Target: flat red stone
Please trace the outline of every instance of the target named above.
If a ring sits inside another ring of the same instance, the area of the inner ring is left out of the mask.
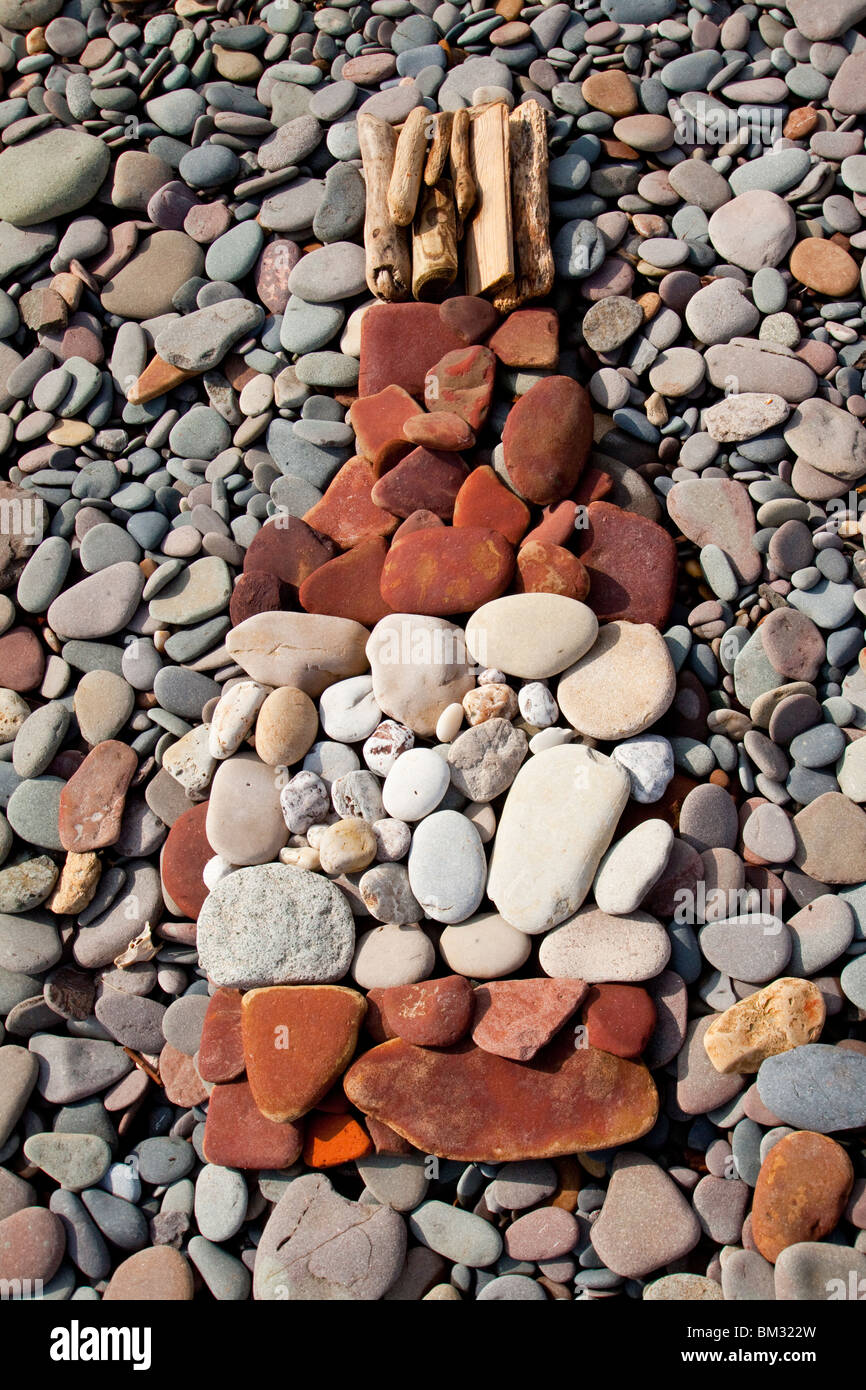
[[[329,485],[323,496],[304,516],[305,522],[333,540],[344,550],[371,538],[387,536],[396,528],[398,519],[371,501],[371,491],[376,480],[372,466],[366,458],[358,455],[350,459],[342,466]]]
[[[117,740],[109,739],[97,744],[87,755],[79,768],[67,782],[60,793],[58,828],[62,846],[68,851],[83,852],[111,846],[119,838],[128,787],[138,767],[137,755],[130,746]]]
[[[301,1126],[290,1123],[278,1124],[261,1115],[255,1104],[250,1086],[245,1080],[215,1085],[210,1095],[203,1146],[206,1161],[217,1165],[242,1169],[284,1169],[294,1163],[301,1153],[303,1131]]]
[[[256,1106],[266,1118],[281,1123],[298,1119],[326,1095],[354,1054],[359,1029],[366,1009],[365,999],[358,991],[335,985],[277,986],[255,989],[244,994],[242,1002],[242,1036],[247,1075]]]
[[[0,637],[0,681],[6,688],[20,693],[32,690],[40,685],[44,674],[45,655],[38,637],[31,629],[17,626]]]
[[[490,348],[476,344],[446,354],[428,372],[425,379],[424,398],[428,410],[432,412],[450,412],[459,416],[476,432],[482,427],[490,408],[494,383],[496,358]]]
[[[373,1144],[369,1134],[354,1117],[314,1112],[307,1118],[303,1154],[304,1163],[310,1168],[319,1169],[337,1166],[362,1158],[372,1152]]]
[[[438,979],[388,988],[382,991],[381,1006],[385,1021],[392,1035],[418,1045],[434,1047],[446,1047],[458,1042],[468,1031],[474,1008],[474,992],[468,980],[464,976],[452,975]]]
[[[365,1120],[366,1126],[372,1140],[376,1153],[393,1156],[410,1154],[416,1152],[412,1145],[388,1126],[371,1116],[366,1116]]]
[[[449,326],[440,314],[439,306],[413,302],[402,304],[376,304],[364,314],[361,329],[361,346],[358,397],[373,395],[391,385],[401,386],[413,396],[423,397],[425,376],[428,370],[447,353],[465,345],[465,337]]]
[[[588,527],[578,533],[580,556],[590,575],[589,604],[600,621],[627,621],[663,627],[670,613],[676,591],[677,557],[674,538],[655,522],[606,502],[591,502],[587,509]]]
[[[388,1040],[398,1035],[390,1027],[385,1018],[382,1004],[385,988],[374,988],[367,992],[367,1011],[364,1021],[365,1031],[374,1042],[380,1043]]]
[[[348,420],[355,433],[359,452],[372,464],[377,478],[387,463],[395,454],[405,449],[406,442],[403,435],[403,423],[418,412],[417,401],[400,386],[391,385],[376,394],[357,399],[350,408]]]
[[[508,416],[502,438],[505,465],[508,475],[518,492],[532,502],[543,505],[559,501],[568,496],[576,486],[592,445],[593,433],[593,418],[590,398],[585,389],[569,377],[555,375],[536,382],[514,405]]]
[[[627,1144],[646,1135],[656,1122],[659,1095],[647,1068],[592,1048],[575,1048],[572,1033],[567,1029],[529,1063],[520,1063],[488,1053],[466,1040],[446,1050],[423,1049],[397,1039],[374,1048],[353,1063],[343,1081],[348,1099],[367,1114],[389,1125],[422,1152],[467,1161],[494,1162],[557,1156]]]
[[[461,337],[462,342],[471,343],[480,341],[488,335],[497,323],[499,317],[496,310],[488,301],[476,296],[458,295],[445,300],[440,306],[439,310],[442,320],[451,331]]]
[[[531,519],[528,507],[500,481],[491,466],[483,465],[474,469],[462,485],[455,501],[453,523],[455,527],[475,526],[488,527],[500,532],[513,545],[517,545],[527,528]]]
[[[442,528],[446,523],[437,515],[427,509],[418,509],[410,514],[400,525],[395,532],[391,541],[392,547],[399,542],[418,531],[434,528]]]
[[[533,541],[523,545],[518,552],[514,586],[515,592],[546,592],[559,594],[582,601],[586,599],[590,589],[590,580],[588,572],[580,560],[570,551],[558,545],[537,541]]]
[[[472,1036],[474,1043],[486,1052],[522,1062],[530,1061],[542,1047],[546,1046],[576,1010],[587,992],[587,983],[579,979],[547,979],[542,978],[492,982],[478,986],[475,991],[475,1008]]]
[[[204,867],[214,853],[207,840],[205,830],[208,802],[204,801],[181,813],[172,825],[162,851],[161,864],[161,877],[166,892],[184,915],[196,920],[208,893],[202,877]]]
[[[572,500],[579,506],[588,506],[590,502],[603,499],[613,490],[613,479],[609,473],[604,472],[589,463],[584,469],[572,496]]]
[[[440,616],[473,611],[482,604],[501,595],[510,581],[514,566],[514,554],[504,537],[492,529],[440,527],[416,531],[391,548],[382,571],[381,594],[394,611]]]
[[[405,438],[411,443],[431,449],[449,452],[466,450],[474,445],[475,439],[473,431],[461,417],[453,412],[440,411],[435,413],[425,414],[417,414],[405,422],[403,429]]]
[[[656,1025],[656,1008],[648,992],[640,987],[621,984],[603,984],[591,986],[582,1010],[582,1017],[587,1031],[586,1038],[589,1045],[624,1058],[638,1058],[649,1042]]]
[[[244,561],[244,574],[265,572],[285,584],[297,589],[306,577],[336,553],[336,548],[327,536],[316,533],[306,521],[292,515],[281,514],[260,528],[247,550]]]
[[[563,547],[573,536],[578,505],[574,500],[570,498],[543,508],[541,522],[524,536],[522,546],[534,541],[551,543]]]
[[[423,509],[445,519],[452,519],[455,498],[467,476],[467,468],[459,454],[417,447],[381,476],[375,484],[371,495],[374,503],[399,517],[408,518],[412,513]]]
[[[347,618],[371,627],[392,610],[380,593],[381,576],[388,550],[385,540],[380,537],[374,537],[355,546],[326,563],[307,578],[301,586],[298,596],[302,608],[307,612]]]
[[[243,1073],[245,1066],[242,1038],[242,993],[236,989],[220,988],[211,997],[204,1021],[197,1059],[198,1070],[203,1079],[211,1083],[232,1081]]]
[[[189,1108],[204,1103],[208,1097],[208,1088],[197,1070],[194,1058],[181,1052],[170,1044],[166,1043],[159,1055],[159,1072],[165,1094],[171,1104]]]
[[[258,613],[268,611],[278,611],[286,606],[283,595],[283,587],[276,575],[261,570],[261,572],[243,573],[238,576],[229,602],[229,615],[233,626],[237,626],[248,618]]]
[[[509,315],[488,341],[488,346],[505,366],[520,368],[556,368],[559,356],[558,315],[551,309],[521,309]]]

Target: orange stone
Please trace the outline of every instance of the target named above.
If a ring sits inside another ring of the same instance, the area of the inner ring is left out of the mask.
[[[60,793],[58,825],[60,842],[66,851],[83,852],[104,848],[113,844],[119,838],[128,787],[138,767],[137,755],[130,746],[117,740],[107,739],[96,745],[87,755],[76,772],[68,779]]]
[[[472,447],[475,442],[475,435],[470,427],[460,415],[442,410],[434,413],[417,414],[406,421],[403,427],[405,438],[411,443],[431,449],[451,452],[464,450]]]
[[[302,1146],[302,1127],[291,1123],[277,1124],[263,1116],[256,1107],[250,1086],[245,1080],[215,1085],[210,1096],[204,1136],[203,1151],[207,1162],[223,1166],[244,1169],[285,1169],[299,1157]]]
[[[638,101],[635,86],[624,71],[610,70],[592,74],[582,82],[581,93],[585,101],[592,107],[618,118],[633,114],[638,108]]]
[[[406,446],[402,428],[405,421],[419,412],[417,402],[400,386],[392,385],[375,394],[357,399],[350,408],[348,420],[355,433],[359,451],[373,466],[374,472],[378,478],[386,462]]]
[[[517,545],[527,529],[531,518],[528,507],[499,480],[491,466],[483,465],[473,470],[463,484],[455,500],[453,522],[455,527],[489,527],[499,532],[513,545]]]
[[[578,508],[588,506],[590,502],[603,499],[613,490],[613,480],[610,475],[591,465],[587,465],[582,473],[572,497]]]
[[[502,594],[510,581],[514,567],[514,554],[504,537],[493,529],[463,527],[457,528],[442,527],[418,530],[391,548],[382,571],[381,586],[382,597],[394,611],[439,616],[473,611],[482,604]]]
[[[522,546],[518,552],[514,586],[515,592],[544,592],[560,594],[583,602],[591,590],[589,574],[580,559],[564,547],[547,542],[531,541]]]
[[[143,404],[158,398],[184,382],[200,375],[200,373],[189,371],[170,365],[156,354],[144,371],[127,391],[127,401],[131,404]]]
[[[418,510],[431,511],[438,517],[451,520],[456,497],[467,476],[466,465],[458,453],[417,447],[381,476],[375,484],[371,494],[373,502],[399,517],[406,518]]]
[[[550,979],[540,978],[498,981],[478,986],[475,991],[475,1009],[472,1037],[477,1046],[490,1053],[522,1062],[530,1061],[542,1047],[546,1046],[579,1006],[589,987],[584,980]]]
[[[434,528],[442,528],[446,523],[437,515],[427,509],[418,509],[410,514],[399,526],[392,537],[392,547],[417,531]]]
[[[388,988],[381,991],[381,1010],[390,1035],[400,1037],[408,1042],[423,1046],[444,1047],[458,1042],[468,1031],[474,1008],[474,992],[468,980],[464,976],[451,975],[439,979]]]
[[[184,1255],[169,1245],[155,1245],[136,1251],[117,1266],[102,1297],[104,1301],[147,1302],[156,1301],[193,1301],[195,1285],[192,1267]]]
[[[487,417],[492,399],[496,362],[496,357],[489,347],[476,344],[446,354],[426,373],[424,393],[425,404],[430,412],[452,412],[466,422],[473,431],[478,431]]]
[[[335,546],[328,537],[316,533],[306,521],[288,514],[281,514],[260,528],[247,549],[244,561],[244,574],[267,573],[282,583],[298,588],[307,576],[336,554]]]
[[[541,1205],[548,1205],[573,1212],[577,1209],[579,1192],[583,1182],[583,1170],[575,1157],[569,1155],[555,1158],[553,1161],[557,1176],[557,1186],[555,1192]]]
[[[298,595],[301,606],[307,612],[347,618],[371,627],[392,610],[382,597],[380,590],[381,575],[389,548],[382,537],[374,537],[357,545],[323,565],[307,578],[301,586]]]
[[[664,528],[649,519],[603,501],[591,502],[587,509],[589,527],[577,533],[580,539],[580,558],[590,575],[590,605],[601,622],[626,621],[639,624],[646,623],[662,628],[667,621],[675,596],[677,573],[677,555],[674,539]]]
[[[818,122],[818,111],[813,107],[809,105],[792,110],[783,126],[783,135],[785,139],[798,140],[806,138],[816,129]]]
[[[853,1183],[854,1173],[850,1159],[840,1144],[826,1135],[807,1131],[796,1131],[780,1140],[768,1153],[761,1167],[754,1193],[752,1212],[752,1233],[758,1251],[773,1264],[786,1247],[802,1242],[819,1241],[833,1230],[843,1215]]]
[[[242,1038],[248,1080],[257,1107],[265,1117],[279,1123],[296,1120],[316,1105],[341,1075],[355,1051],[358,1033],[366,1008],[364,997],[354,990],[334,985],[274,986],[250,990],[242,998]]]
[[[551,1157],[632,1143],[649,1132],[656,1122],[659,1100],[654,1082],[646,1067],[591,1048],[576,1048],[569,1029],[527,1064],[490,1054],[467,1040],[447,1050],[422,1049],[397,1038],[374,1048],[355,1061],[343,1079],[347,1096],[365,1113],[389,1125],[422,1152],[466,1161],[492,1162]]]
[[[359,455],[351,458],[340,468],[321,499],[302,518],[307,524],[334,540],[342,549],[348,549],[362,541],[389,535],[397,526],[397,518],[373,503],[371,493],[376,480],[372,465],[366,458]]]
[[[342,1115],[315,1112],[308,1117],[303,1150],[303,1160],[309,1168],[319,1169],[337,1166],[364,1157],[373,1151],[373,1143],[368,1133],[356,1119]]]
[[[528,532],[522,542],[523,547],[532,541],[547,542],[563,547],[573,536],[578,507],[574,499],[569,498],[557,503],[542,508],[542,518],[538,525]]]
[[[809,237],[798,243],[791,252],[790,269],[794,278],[817,293],[835,298],[852,292],[859,282],[859,267],[853,257],[844,249],[830,240],[814,237]]]
[[[555,368],[559,358],[558,315],[551,309],[520,309],[509,315],[488,341],[488,346],[503,364],[510,367],[527,368]]]
[[[211,1083],[232,1081],[243,1073],[245,1065],[241,1026],[242,995],[239,990],[221,987],[211,997],[204,1021],[197,1059],[199,1074],[205,1080]]]
[[[160,864],[162,883],[167,894],[184,915],[196,920],[208,893],[202,874],[205,865],[214,855],[206,836],[205,826],[209,802],[204,801],[181,813],[171,827],[163,849]]]
[[[515,489],[525,498],[540,505],[554,503],[568,496],[576,486],[591,447],[593,438],[593,417],[590,397],[585,389],[569,377],[554,375],[537,381],[515,404],[508,415],[502,437],[505,467]]]
[[[159,1074],[166,1097],[171,1104],[189,1108],[204,1103],[208,1097],[208,1089],[196,1068],[194,1059],[166,1043],[159,1056]]]

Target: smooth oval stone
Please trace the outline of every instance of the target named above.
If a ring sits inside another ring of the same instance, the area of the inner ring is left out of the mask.
[[[709,223],[709,237],[714,247],[725,260],[750,272],[779,265],[795,240],[796,226],[793,210],[777,193],[754,188],[741,194],[714,211]]]
[[[779,1120],[800,1129],[826,1133],[862,1127],[866,1121],[866,1056],[852,1050],[815,1042],[769,1058],[761,1064],[757,1081],[759,1098]]]
[[[862,1288],[862,1282],[866,1275],[866,1255],[850,1246],[808,1241],[791,1245],[782,1250],[776,1263],[774,1291],[777,1300],[812,1301],[849,1298],[851,1287]]]
[[[466,645],[479,666],[489,667],[530,680],[542,680],[559,673],[578,660],[592,647],[598,632],[598,623],[592,610],[584,604],[558,594],[533,593],[504,596],[484,605],[473,613],[466,627]]]
[[[111,1149],[105,1140],[94,1134],[73,1134],[37,1133],[29,1138],[24,1147],[25,1155],[65,1189],[79,1191],[97,1184],[106,1172],[111,1162]]]
[[[611,914],[629,913],[638,908],[646,895],[663,872],[671,853],[674,839],[673,830],[665,821],[652,819],[644,822],[626,835],[609,849],[601,861],[593,886],[593,895],[597,905],[602,911]]]
[[[611,759],[581,745],[560,745],[536,755],[518,772],[503,809],[491,859],[487,893],[505,919],[520,930],[532,934],[547,931],[580,908],[628,798],[629,784],[626,774]]]
[[[79,130],[55,129],[8,148],[0,157],[0,219],[17,227],[28,227],[61,217],[89,203],[99,189],[110,167],[110,150],[104,142]]]
[[[592,1247],[605,1266],[624,1277],[639,1278],[685,1256],[701,1239],[701,1225],[687,1198],[673,1179],[658,1165],[641,1153],[617,1155],[601,1214],[591,1229]]]
[[[487,871],[487,864],[482,841],[476,828],[468,818],[453,810],[436,811],[421,821],[414,833],[407,866],[412,891],[428,918],[448,924],[462,922],[476,911],[484,894]]]
[[[280,785],[274,769],[251,753],[240,753],[221,762],[213,778],[208,805],[206,828],[207,839],[214,852],[233,865],[251,865],[268,863],[274,859],[288,838],[288,829],[280,807]]]
[[[497,1260],[502,1250],[502,1237],[488,1222],[470,1212],[459,1209],[437,1200],[423,1202],[409,1217],[409,1231],[424,1245],[449,1259],[472,1268],[489,1266]]]
[[[255,680],[270,686],[293,686],[316,698],[334,681],[363,673],[368,664],[364,648],[370,636],[368,629],[353,620],[305,613],[264,612],[246,619],[226,635],[226,647],[232,658]],[[377,696],[380,707],[386,708]]]
[[[38,1089],[44,1100],[52,1104],[64,1105],[98,1093],[122,1078],[132,1069],[132,1063],[121,1047],[109,1042],[39,1033],[30,1039],[30,1051],[36,1054],[39,1065]]]
[[[63,592],[53,601],[48,610],[47,621],[52,630],[65,639],[98,639],[118,632],[128,624],[138,606],[144,585],[144,575],[137,565],[130,561],[121,561],[81,581]]]
[[[513,927],[497,913],[484,913],[455,926],[446,927],[440,938],[439,949],[445,961],[452,970],[471,979],[488,980],[511,974],[525,963],[531,951],[531,937]]]
[[[822,1134],[801,1132],[786,1135],[775,1144],[763,1163],[755,1186],[752,1214],[752,1233],[757,1250],[769,1261],[775,1263],[783,1250],[804,1240],[819,1241],[836,1227],[845,1209],[854,1179],[854,1171],[849,1157],[840,1144]]]
[[[662,971],[670,958],[671,943],[661,923],[648,912],[638,911],[613,917],[594,907],[586,907],[546,935],[540,946],[539,962],[545,973],[555,978],[581,978],[592,982],[633,983],[654,978]]]
[[[440,714],[451,704],[460,702],[475,685],[475,679],[462,628],[433,616],[397,613],[383,618],[374,628],[367,643],[366,656],[372,670],[373,694],[382,711],[419,735],[433,737]]]
[[[654,1125],[659,1100],[649,1072],[642,1066],[590,1048],[575,1048],[567,1031],[530,1063],[519,1063],[490,1054],[466,1042],[444,1051],[422,1049],[397,1039],[373,1048],[354,1063],[343,1079],[347,1096],[360,1110],[394,1129],[423,1152],[467,1161],[496,1162],[548,1157],[620,1144],[642,1136]]]
[[[525,498],[540,505],[558,502],[572,491],[578,480],[592,444],[592,414],[590,397],[584,388],[570,378],[562,376],[552,376],[538,381],[523,394],[509,413],[502,438],[505,466],[514,487]]]
[[[560,709],[571,725],[585,736],[606,740],[619,740],[641,734],[659,719],[672,703],[676,687],[676,675],[668,648],[660,632],[653,625],[614,621],[602,627],[593,647],[560,677],[557,694]]]
[[[770,914],[754,914],[738,916],[708,923],[701,931],[699,936],[702,953],[716,968],[734,978],[760,984],[780,975],[790,959],[791,949],[791,938],[785,923]]]

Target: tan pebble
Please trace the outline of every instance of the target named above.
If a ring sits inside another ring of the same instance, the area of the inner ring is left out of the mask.
[[[812,981],[785,976],[749,996],[713,1019],[704,1036],[704,1048],[715,1069],[722,1074],[756,1073],[761,1063],[767,1058],[816,1041],[821,1033],[825,1019],[825,1007],[822,993]]]
[[[257,716],[269,692],[269,688],[253,681],[240,681],[228,689],[220,698],[213,713],[209,728],[209,752],[214,759],[223,759],[236,752],[254,725]]]
[[[83,421],[70,419],[63,422],[48,432],[47,437],[52,444],[65,447],[75,447],[87,443],[94,438],[95,431],[92,426]]]
[[[488,843],[494,837],[496,826],[496,816],[490,803],[472,802],[463,809],[463,813],[475,826],[483,843]]]
[[[315,872],[321,868],[320,856],[318,850],[308,845],[303,846],[294,846],[286,847],[279,852],[279,859],[281,863]]]
[[[669,417],[667,408],[663,397],[657,392],[653,392],[647,398],[645,404],[645,413],[650,423],[657,427],[661,427],[667,424]]]
[[[636,302],[643,312],[644,318],[644,322],[648,322],[656,315],[660,308],[662,303],[660,295],[654,291],[650,291],[640,296]]]
[[[470,691],[463,698],[463,709],[470,725],[475,726],[495,717],[510,719],[518,713],[517,696],[510,686],[501,684],[487,684]]]
[[[58,915],[77,914],[89,904],[95,894],[101,875],[101,862],[98,855],[92,851],[82,853],[70,851],[67,855],[58,880],[52,894],[46,903],[47,908]]]
[[[322,869],[325,873],[334,874],[358,872],[369,866],[376,856],[377,842],[371,824],[360,818],[346,818],[327,828],[320,841],[318,851]]]
[[[462,726],[464,717],[464,710],[461,704],[454,702],[444,709],[437,722],[435,732],[436,739],[440,742],[449,743],[455,739]]]
[[[270,692],[261,705],[255,729],[256,752],[262,761],[272,766],[290,766],[304,757],[315,740],[318,729],[318,717],[315,705],[308,695],[293,686],[284,686]]]

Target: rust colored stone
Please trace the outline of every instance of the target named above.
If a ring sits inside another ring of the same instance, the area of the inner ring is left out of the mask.
[[[298,588],[309,575],[337,553],[333,541],[327,536],[317,533],[305,519],[283,514],[268,522],[257,532],[246,552],[244,563],[244,574],[265,572],[285,584]]]
[[[385,540],[380,537],[373,537],[328,561],[307,578],[301,586],[298,596],[301,607],[308,612],[348,618],[371,627],[393,610],[381,596],[380,588],[381,576],[388,550]]]
[[[410,514],[399,526],[392,537],[392,547],[399,542],[418,531],[434,528],[441,528],[446,523],[437,515],[427,509],[418,509]]]
[[[447,328],[466,344],[480,341],[488,335],[498,322],[498,315],[495,309],[488,301],[476,296],[458,295],[443,302],[439,309],[440,318]]]
[[[207,1162],[242,1169],[283,1169],[289,1167],[300,1155],[302,1144],[302,1127],[291,1123],[277,1124],[263,1116],[256,1107],[249,1084],[245,1080],[215,1085],[211,1093],[205,1129],[203,1151]]]
[[[239,574],[230,599],[229,614],[233,626],[237,626],[248,618],[260,612],[280,610],[286,607],[283,595],[283,587],[277,576],[263,570]]]
[[[477,432],[485,421],[491,405],[496,365],[496,357],[489,347],[476,344],[446,354],[426,373],[424,391],[425,404],[429,411],[453,413],[465,421],[472,431]]]
[[[542,520],[523,537],[522,547],[534,541],[550,543],[564,547],[573,536],[578,509],[577,504],[572,498],[542,508]]]
[[[518,492],[529,501],[542,505],[557,502],[568,496],[576,486],[591,447],[593,435],[593,418],[590,398],[585,389],[569,377],[555,375],[536,382],[517,402],[509,413],[502,438],[505,466],[509,477]]]
[[[633,114],[639,108],[635,85],[623,70],[609,70],[592,74],[582,82],[581,93],[584,99],[589,105],[610,115],[619,118]]]
[[[145,1302],[156,1301],[193,1301],[195,1286],[191,1264],[181,1252],[169,1245],[155,1245],[135,1252],[117,1266],[103,1295],[103,1301]]]
[[[857,286],[859,279],[859,268],[857,263],[844,247],[828,239],[809,237],[794,246],[790,258],[790,270],[795,279],[817,293],[835,298],[851,293]]]
[[[545,592],[561,594],[582,601],[586,599],[590,589],[589,574],[580,559],[564,547],[546,542],[534,541],[523,545],[518,552],[514,587],[516,592]]]
[[[613,480],[610,474],[599,469],[592,465],[588,465],[583,471],[572,496],[578,510],[587,507],[590,502],[601,500],[613,490]]]
[[[337,1166],[364,1157],[373,1151],[373,1143],[368,1133],[356,1119],[348,1116],[315,1112],[307,1119],[303,1153],[304,1162],[309,1168],[320,1169]]]
[[[397,519],[372,501],[371,492],[376,479],[372,466],[366,458],[359,455],[350,459],[340,468],[321,499],[304,515],[304,522],[329,537],[344,550],[372,538],[390,535],[397,525]]]
[[[797,1131],[782,1138],[768,1153],[761,1167],[754,1193],[752,1212],[752,1234],[758,1250],[772,1264],[789,1245],[820,1240],[834,1229],[843,1214],[853,1185],[854,1173],[850,1159],[840,1144],[826,1135],[807,1131]]]
[[[136,754],[130,746],[117,740],[105,740],[94,747],[61,791],[59,802],[59,835],[64,849],[81,853],[113,845],[119,837],[127,791],[138,765]]]
[[[422,509],[433,513],[438,517],[450,520],[453,514],[455,498],[467,477],[466,465],[458,453],[416,447],[380,477],[374,486],[371,495],[373,502],[399,518],[407,518],[413,513]]]
[[[0,637],[0,679],[5,687],[18,693],[27,692],[39,686],[43,678],[45,663],[45,655],[37,634],[28,628],[17,626]]]
[[[248,991],[242,999],[242,1036],[247,1075],[255,1103],[264,1117],[279,1123],[296,1120],[310,1110],[326,1095],[353,1055],[366,1007],[364,996],[354,990],[334,985],[276,986]]]
[[[555,368],[559,358],[558,315],[551,309],[520,309],[508,316],[488,341],[488,346],[505,366],[517,368]]]
[[[165,891],[184,915],[196,920],[208,893],[202,877],[204,866],[213,856],[205,831],[208,804],[206,800],[181,813],[172,825],[162,851],[161,876]]]
[[[425,376],[429,369],[447,353],[465,346],[465,339],[449,326],[440,314],[439,306],[411,301],[403,304],[374,304],[364,315],[361,328],[361,347],[358,397],[374,395],[389,385],[399,385],[414,397],[423,397]]]
[[[390,1035],[421,1046],[446,1047],[458,1042],[468,1031],[475,1003],[473,988],[464,976],[451,975],[443,978],[388,988],[381,992],[381,1010]]]
[[[589,526],[580,533],[580,557],[590,576],[590,605],[601,622],[621,620],[664,627],[676,595],[677,559],[675,542],[669,533],[655,522],[606,502],[591,502],[587,510]]]
[[[384,468],[401,450],[405,451],[406,443],[403,433],[403,423],[418,413],[417,401],[400,386],[390,385],[375,394],[357,399],[350,408],[348,420],[355,434],[359,453],[371,463],[376,477],[380,476]]]
[[[502,535],[490,528],[427,528],[408,536],[390,550],[382,572],[381,595],[394,611],[440,616],[473,611],[482,604],[501,595],[510,581],[514,566],[514,553]]]
[[[518,545],[531,520],[528,507],[499,480],[491,467],[484,465],[474,469],[465,480],[455,500],[453,521],[454,527],[488,527],[499,532],[513,545]]]
[[[624,1058],[637,1058],[642,1054],[652,1035],[656,1024],[656,1009],[652,999],[645,989],[636,986],[614,983],[592,986],[583,1005],[582,1016],[589,1045]]]
[[[188,371],[172,365],[155,355],[143,372],[129,388],[126,394],[129,404],[143,404],[158,398],[188,380],[200,375],[200,373]]]
[[[808,105],[791,111],[783,127],[783,137],[792,140],[801,140],[811,135],[818,125],[818,113],[814,107]]]
[[[570,1031],[566,1031],[527,1065],[496,1056],[466,1041],[443,1051],[421,1049],[398,1039],[380,1045],[357,1060],[345,1075],[347,1097],[364,1112],[388,1124],[422,1152],[468,1161],[500,1161],[547,1157],[626,1144],[650,1132],[658,1114],[658,1094],[648,1069],[592,1048],[575,1049]]]
[[[204,1021],[197,1059],[198,1070],[203,1079],[211,1083],[222,1083],[232,1081],[243,1073],[245,1066],[242,1037],[242,993],[236,989],[220,988],[211,997]]]
[[[208,1088],[198,1072],[193,1058],[166,1043],[160,1054],[159,1061],[159,1076],[167,1099],[171,1104],[188,1108],[205,1103],[208,1097]]]
[[[530,1061],[541,1048],[546,1046],[579,1006],[587,991],[587,983],[582,980],[546,979],[529,979],[496,981],[478,986],[475,991],[475,1008],[472,1037],[477,1046],[489,1053],[522,1062]]]
[[[431,449],[454,452],[471,448],[475,442],[475,436],[472,430],[462,417],[455,413],[442,410],[434,413],[419,413],[407,420],[403,427],[404,436],[410,443]]]

